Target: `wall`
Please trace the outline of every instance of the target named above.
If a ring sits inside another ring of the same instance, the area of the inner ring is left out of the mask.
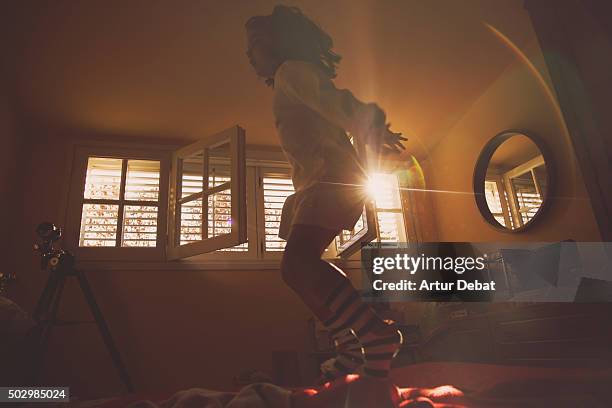
[[[3,230],[0,236],[0,252],[3,260],[0,266],[0,273],[10,273],[14,268],[12,253],[13,237],[16,227],[14,214],[20,205],[20,196],[19,191],[21,187],[19,181],[16,176],[19,172],[17,159],[20,155],[23,141],[18,126],[18,119],[9,101],[9,97],[5,94],[0,96],[0,211],[0,224]]]
[[[544,80],[540,81],[523,61],[517,58],[477,100],[446,136],[429,153],[424,165],[428,188],[453,193],[441,192],[432,194],[438,237],[439,241],[488,241],[492,242],[515,241],[555,241],[572,238],[578,241],[599,241],[600,237],[580,173],[564,125],[547,90],[550,82],[538,44],[533,42],[523,50]],[[500,232],[483,220],[476,206],[473,194],[472,179],[475,163],[484,145],[497,133],[510,128],[523,129],[543,139],[550,149],[557,169],[557,193],[543,219],[527,231],[517,234]]]

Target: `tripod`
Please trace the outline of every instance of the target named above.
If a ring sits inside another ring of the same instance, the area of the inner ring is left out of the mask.
[[[86,323],[96,323],[102,338],[111,356],[114,365],[121,379],[130,393],[134,391],[133,385],[100,309],[96,301],[92,290],[83,272],[74,268],[74,256],[67,251],[53,248],[53,242],[60,238],[62,230],[49,223],[44,223],[39,225],[37,232],[43,240],[42,244],[33,246],[42,253],[41,268],[49,270],[49,277],[36,306],[33,316],[38,325],[39,335],[39,345],[37,362],[32,375],[33,383],[37,383],[38,378],[42,369],[44,358],[53,328],[62,325],[72,325]],[[60,302],[65,283],[68,277],[76,278],[92,313],[95,321],[87,322],[74,321],[70,322],[58,321],[57,316]]]

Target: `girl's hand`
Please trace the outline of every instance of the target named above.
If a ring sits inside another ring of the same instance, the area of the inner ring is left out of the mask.
[[[382,132],[380,148],[380,152],[384,155],[393,153],[394,154],[399,154],[403,150],[405,150],[405,146],[401,142],[407,140],[407,138],[403,137],[401,133],[397,132],[390,131],[390,123],[387,123],[385,128]]]
[[[367,144],[369,145],[372,150],[383,155],[398,154],[406,148],[401,142],[408,140],[398,132],[394,132],[390,130],[390,123],[387,123],[384,128],[380,128],[373,131],[370,139]]]

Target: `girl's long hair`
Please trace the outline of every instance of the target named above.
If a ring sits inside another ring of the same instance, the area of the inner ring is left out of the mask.
[[[318,66],[331,78],[335,78],[337,66],[342,57],[333,51],[333,42],[332,37],[306,16],[296,7],[279,5],[274,7],[272,14],[268,16],[253,16],[246,22],[246,26],[259,23],[266,19],[265,24],[271,24],[270,34],[273,36],[274,52],[280,63],[289,60],[297,60],[309,62]],[[272,87],[273,79],[267,79],[266,83]]]

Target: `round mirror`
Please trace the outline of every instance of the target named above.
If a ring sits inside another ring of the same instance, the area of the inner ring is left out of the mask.
[[[475,168],[474,179],[474,187],[476,202],[481,213],[486,220],[495,227],[508,231],[520,231],[531,225],[542,213],[550,193],[551,164],[542,144],[531,136],[519,131],[507,131],[499,134],[489,141],[481,153]]]

